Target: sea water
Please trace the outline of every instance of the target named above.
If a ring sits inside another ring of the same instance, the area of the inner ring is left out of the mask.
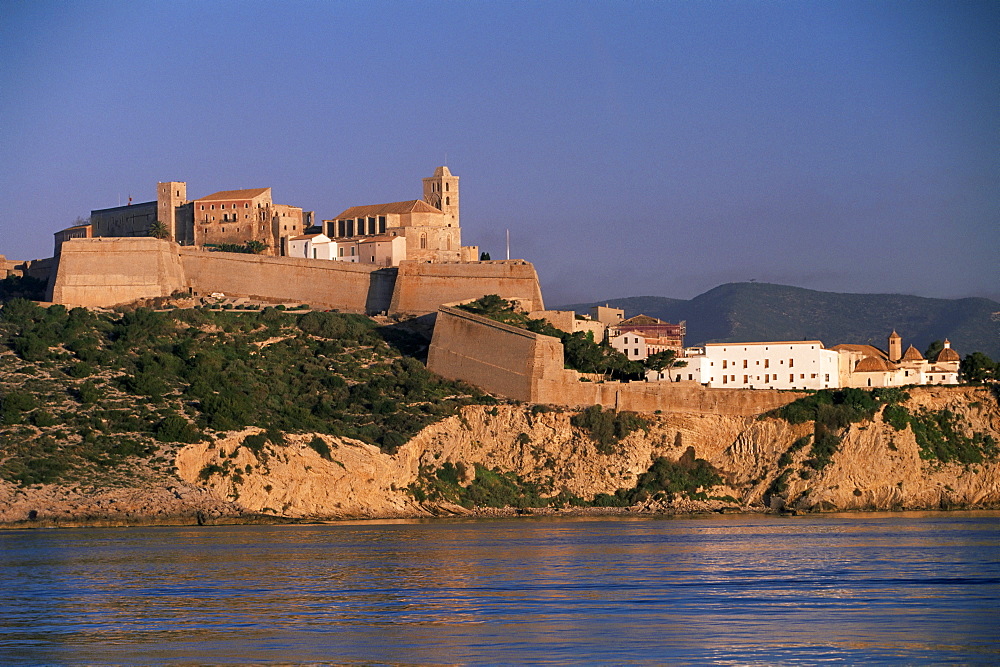
[[[357,522],[326,525],[64,529],[0,531],[0,664],[45,664],[718,664],[917,663],[1000,664],[1000,512],[780,516],[732,515],[663,518],[543,518]]]

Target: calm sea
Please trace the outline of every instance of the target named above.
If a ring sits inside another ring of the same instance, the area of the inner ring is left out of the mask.
[[[665,664],[1000,663],[1000,512],[827,515],[798,517],[752,516],[400,521],[308,526],[258,526],[0,531],[0,664],[46,664]]]

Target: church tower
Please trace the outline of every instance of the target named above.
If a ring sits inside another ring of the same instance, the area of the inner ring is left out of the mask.
[[[889,347],[888,352],[888,358],[890,362],[897,363],[902,357],[902,339],[894,329],[889,337],[888,342]]]
[[[459,177],[453,176],[447,166],[441,166],[436,169],[433,176],[423,179],[423,198],[425,202],[441,210],[449,219],[449,226],[459,227]]]

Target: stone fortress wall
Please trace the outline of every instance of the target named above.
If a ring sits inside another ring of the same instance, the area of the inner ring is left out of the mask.
[[[469,382],[487,391],[525,402],[577,407],[599,405],[617,410],[680,412],[737,416],[752,416],[779,407],[805,395],[800,392],[761,390],[712,389],[693,384],[632,382],[587,382],[578,372],[564,369],[563,347],[559,339],[530,332],[449,306],[441,306],[438,310],[433,337],[428,356],[428,369],[447,378]]]
[[[539,309],[543,307],[537,275],[531,264],[520,260],[446,264],[403,262],[398,269],[343,262],[206,251],[148,237],[72,239],[64,243],[50,281],[47,300],[72,306],[107,307],[151,297],[168,296],[178,291],[205,294],[220,292],[230,296],[255,297],[264,300],[290,302],[357,313],[425,314],[434,312],[441,303],[499,293],[512,295]]]

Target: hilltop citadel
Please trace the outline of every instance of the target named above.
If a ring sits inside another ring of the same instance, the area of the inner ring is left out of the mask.
[[[444,165],[422,180],[423,199],[351,207],[317,224],[315,212],[273,202],[270,188],[222,191],[189,200],[185,181],[159,182],[155,201],[91,211],[89,222],[55,232],[53,259],[22,263],[0,262],[0,274],[21,273],[47,280],[47,300],[71,306],[108,307],[148,298],[219,293],[266,302],[293,301],[348,312],[437,317],[427,365],[445,377],[469,381],[495,393],[528,402],[576,405],[602,405],[619,409],[756,413],[793,400],[794,394],[775,392],[845,387],[872,387],[958,383],[959,355],[946,343],[935,359],[926,360],[912,345],[903,353],[899,336],[893,331],[885,351],[869,345],[841,344],[827,350],[819,340],[712,344],[697,348],[684,348],[685,327],[641,315],[626,320],[622,310],[599,306],[588,316],[545,310],[535,268],[524,260],[484,261],[477,246],[462,246],[458,178]],[[684,363],[647,374],[644,382],[605,382],[564,368],[562,345],[554,338],[510,327],[451,307],[489,294],[501,295],[525,311],[565,331],[586,331],[636,362],[669,349]]]

